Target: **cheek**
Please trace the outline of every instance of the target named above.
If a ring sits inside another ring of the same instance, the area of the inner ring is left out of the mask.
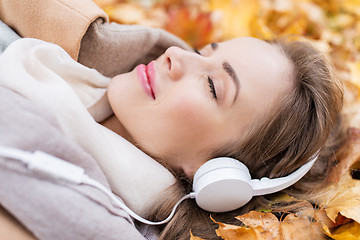
[[[168,113],[169,121],[171,118],[172,124],[172,128],[176,131],[179,136],[188,137],[189,139],[203,136],[204,134],[208,132],[212,124],[212,120],[210,112],[210,103],[206,101],[203,96],[187,94],[186,96],[176,98],[169,107],[170,107]]]

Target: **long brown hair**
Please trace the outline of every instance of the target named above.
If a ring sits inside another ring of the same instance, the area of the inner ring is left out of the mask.
[[[292,79],[294,86],[291,93],[285,96],[277,108],[253,126],[245,138],[232,149],[222,149],[218,155],[233,157],[243,162],[248,167],[253,178],[260,178],[266,176],[271,178],[287,175],[306,163],[314,153],[320,150],[320,157],[310,172],[294,187],[300,195],[305,193],[307,183],[320,184],[326,177],[329,167],[336,159],[334,154],[343,143],[346,136],[340,113],[343,102],[343,93],[342,84],[335,75],[329,63],[323,55],[308,43],[297,41],[277,41],[271,43],[280,47],[292,64]],[[182,204],[172,220],[162,228],[160,239],[189,239],[189,229],[196,235],[208,239],[218,239],[214,230],[216,226],[210,219],[210,213],[200,209],[193,200],[187,200]],[[178,182],[167,191],[159,200],[158,204],[151,215],[152,220],[160,220],[165,218],[179,199],[191,190],[191,182],[182,176],[178,176]],[[262,204],[268,203],[266,196],[255,197],[245,206],[235,211],[219,214],[211,214],[216,220],[226,222],[233,222],[235,216],[250,210]]]

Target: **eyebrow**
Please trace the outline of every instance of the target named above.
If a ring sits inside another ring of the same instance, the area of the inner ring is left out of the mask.
[[[223,67],[225,71],[226,71],[233,81],[235,85],[236,91],[234,98],[233,103],[236,101],[240,87],[240,82],[238,77],[231,65],[226,61],[223,63]],[[214,42],[213,41],[210,45],[214,52],[218,47],[218,43]]]
[[[223,63],[223,67],[225,71],[226,71],[233,81],[235,85],[236,91],[234,98],[233,103],[236,101],[240,87],[240,83],[239,79],[231,65],[227,62],[226,61]]]
[[[213,42],[210,44],[213,50],[216,50],[218,47],[218,43],[214,42]]]

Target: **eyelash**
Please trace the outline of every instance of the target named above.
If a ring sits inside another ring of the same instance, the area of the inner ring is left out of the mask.
[[[210,77],[208,77],[208,81],[210,89],[211,94],[212,94],[214,99],[217,99],[217,96],[215,88],[213,81]]]
[[[215,88],[213,81],[209,76],[208,78],[208,82],[210,90],[210,92],[215,100],[216,98],[217,100],[217,96]],[[195,48],[194,51],[196,53],[200,55],[202,54]]]

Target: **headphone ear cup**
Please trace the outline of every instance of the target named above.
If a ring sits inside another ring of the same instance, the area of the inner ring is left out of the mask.
[[[212,212],[224,212],[234,210],[241,207],[251,200],[253,196],[253,189],[251,183],[250,184],[251,178],[250,173],[245,165],[239,161],[232,158],[224,157],[220,157],[208,161],[198,169],[194,176],[193,188],[198,206],[205,210]]]

